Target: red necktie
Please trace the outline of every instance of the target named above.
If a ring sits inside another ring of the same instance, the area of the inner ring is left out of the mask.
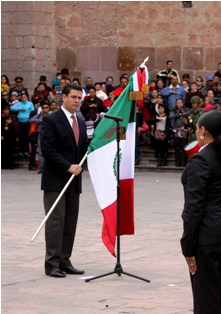
[[[72,127],[76,142],[77,146],[78,145],[79,135],[79,127],[77,122],[76,119],[75,115],[73,115],[71,116],[73,120]]]

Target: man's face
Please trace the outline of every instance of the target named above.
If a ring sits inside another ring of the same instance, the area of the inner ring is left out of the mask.
[[[56,111],[57,109],[57,104],[54,102],[50,104],[50,111]]]
[[[218,66],[218,71],[220,71],[221,73],[221,62]]]
[[[174,87],[175,86],[177,85],[178,81],[177,77],[174,76],[173,78],[172,76],[171,83]]]
[[[79,109],[81,103],[82,95],[82,91],[75,90],[71,89],[70,93],[68,95],[62,94],[63,104],[65,109],[71,113],[73,114],[74,113]]]
[[[94,98],[95,96],[95,90],[94,89],[90,89],[89,92],[89,94],[90,98]]]
[[[43,104],[42,106],[42,110],[44,115],[48,114],[49,110],[50,109],[48,104]]]
[[[207,83],[208,86],[212,86],[213,85],[213,81],[212,80],[208,80]]]
[[[192,103],[192,107],[193,109],[197,109],[199,106],[199,104],[197,103]]]
[[[167,65],[167,69],[169,69],[167,70],[172,69],[172,62],[168,62]]]
[[[93,83],[92,79],[86,79],[86,85],[88,86],[92,86],[93,84]]]
[[[16,81],[15,83],[16,87],[20,87],[18,88],[22,87],[22,81]]]
[[[219,83],[219,77],[218,76],[214,76],[213,81],[216,85],[217,84]]]

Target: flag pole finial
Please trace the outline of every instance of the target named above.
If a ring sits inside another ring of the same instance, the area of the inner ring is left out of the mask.
[[[144,67],[146,62],[148,61],[149,57],[150,56],[147,56],[140,66],[142,69]]]

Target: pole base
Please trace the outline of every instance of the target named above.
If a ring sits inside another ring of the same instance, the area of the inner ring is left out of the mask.
[[[125,274],[126,275],[137,279],[142,280],[149,283],[150,281],[150,280],[134,275],[127,272],[124,272],[122,267],[120,263],[117,263],[115,267],[114,271],[100,275],[96,276],[91,278],[85,279],[85,282],[90,282],[90,281],[98,279],[104,277],[114,274],[118,274],[116,275],[121,276],[121,274]]]

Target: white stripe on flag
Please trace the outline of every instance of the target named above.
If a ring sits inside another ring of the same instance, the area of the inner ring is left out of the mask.
[[[124,145],[123,150],[123,154],[121,163],[120,168],[120,179],[125,179],[134,178],[134,172],[135,152],[135,134],[136,124],[134,121],[133,123],[129,123],[128,126],[126,134],[126,139],[125,141],[121,141]]]

